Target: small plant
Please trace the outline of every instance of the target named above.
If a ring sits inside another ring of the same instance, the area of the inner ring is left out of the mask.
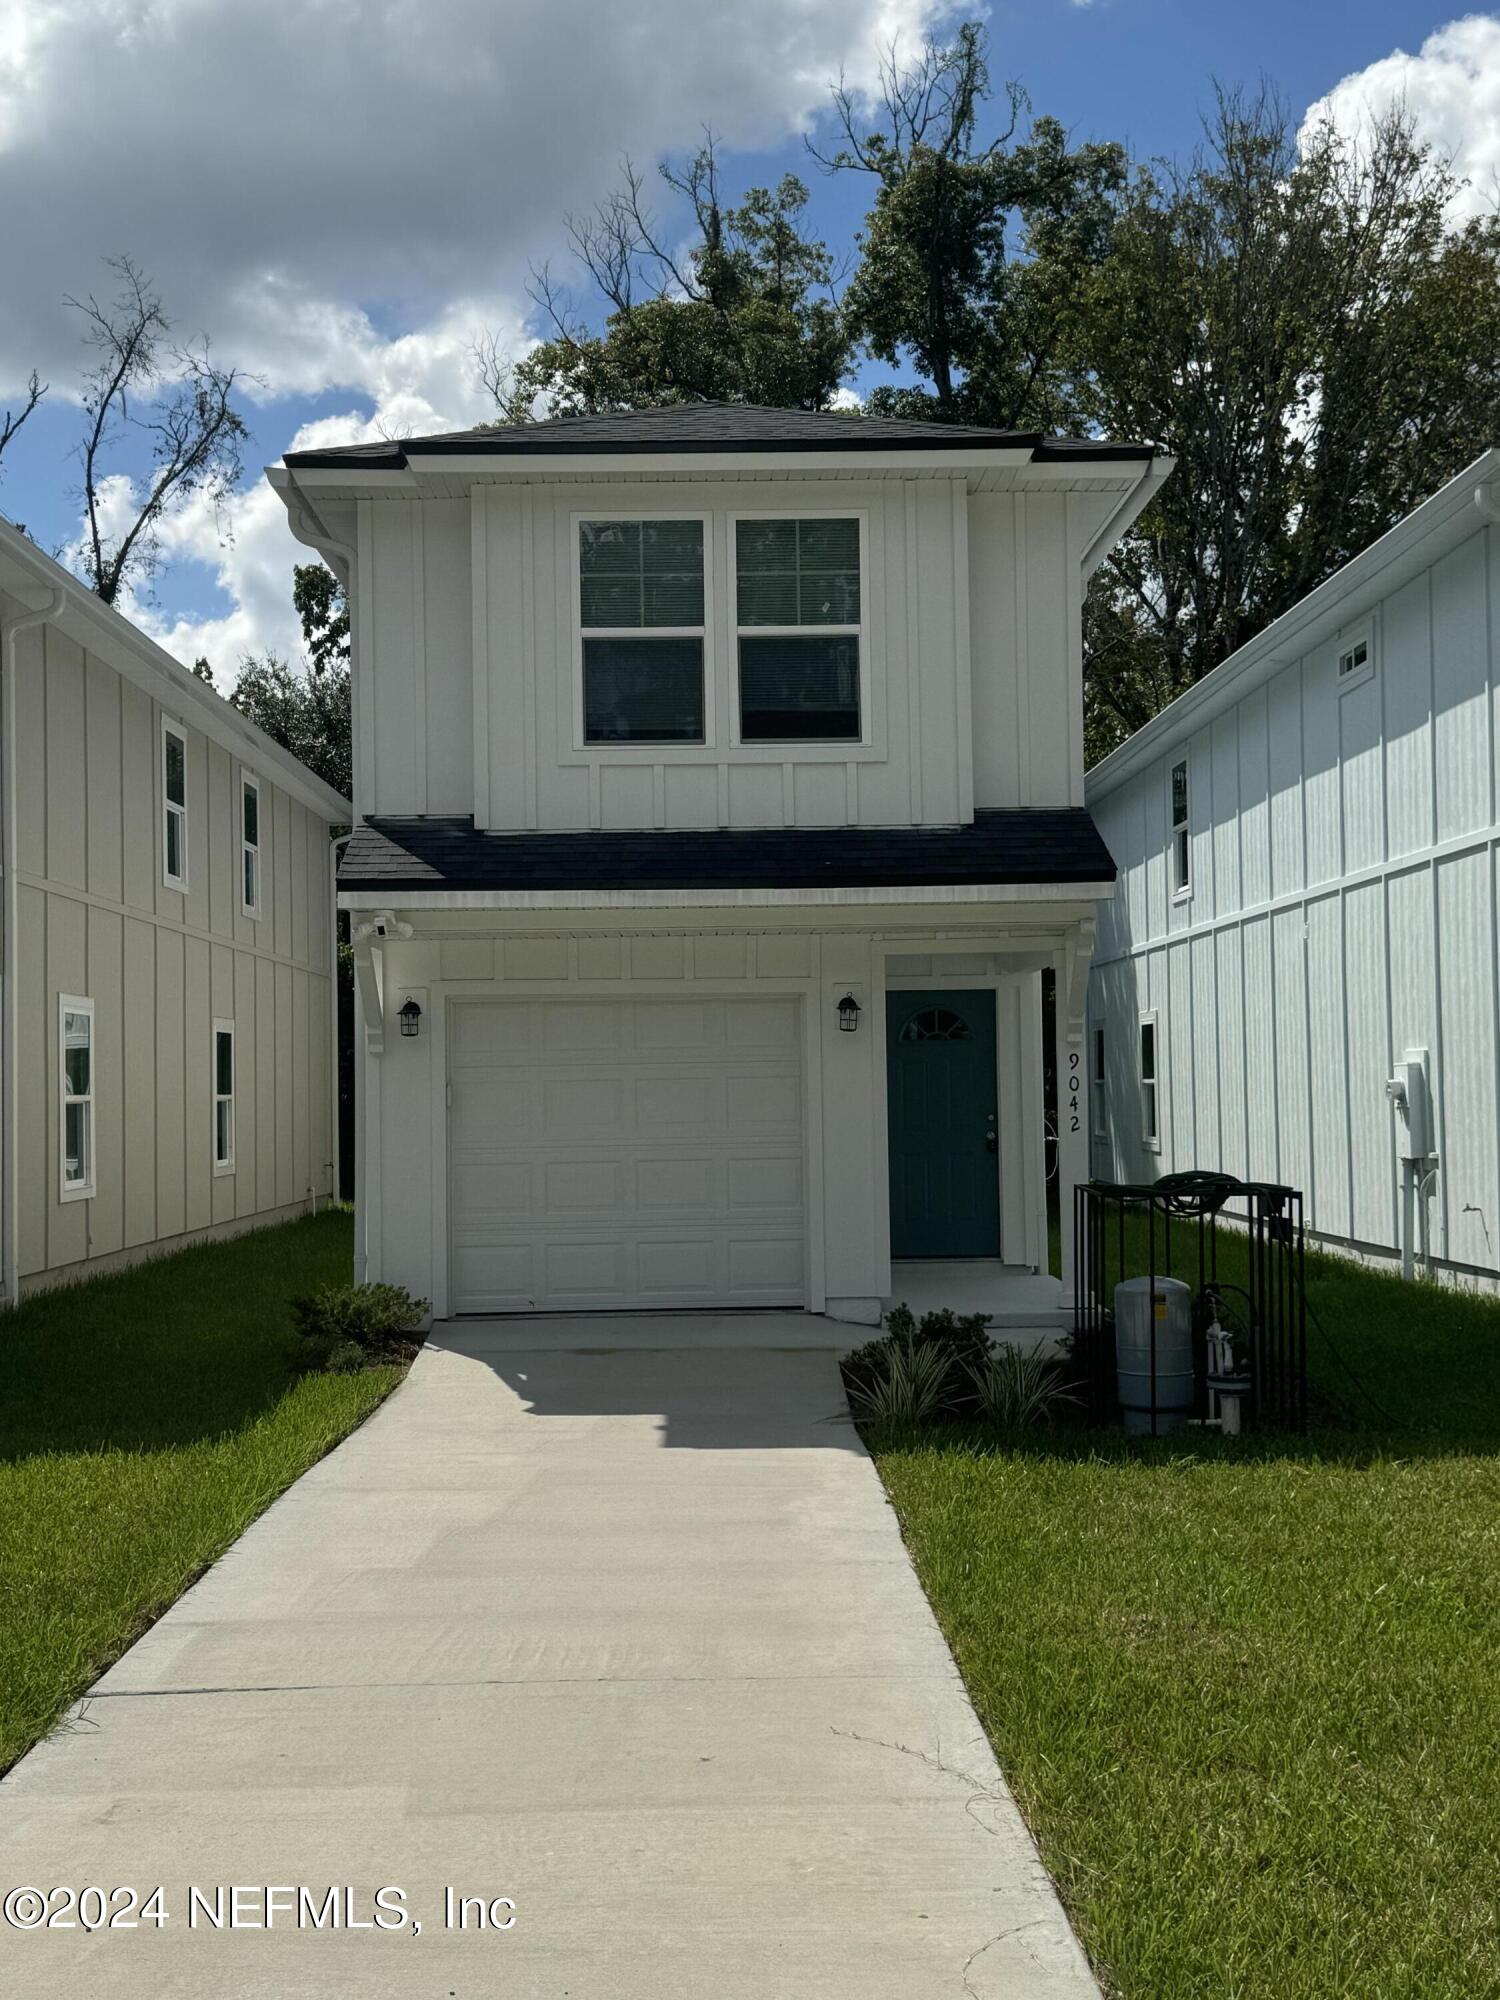
[[[886,1415],[884,1420],[914,1422],[936,1414],[957,1415],[973,1403],[968,1374],[990,1352],[984,1314],[960,1316],[947,1309],[925,1314],[919,1322],[907,1304],[900,1304],[887,1313],[884,1334],[851,1353],[842,1364],[847,1389],[855,1415],[873,1419],[874,1404],[890,1400],[905,1405],[919,1380],[923,1386],[921,1417]],[[918,1376],[914,1356],[924,1353]]]
[[[428,1301],[417,1299],[398,1286],[376,1283],[325,1286],[313,1294],[293,1298],[290,1306],[309,1366],[329,1372],[352,1372],[365,1367],[410,1359],[421,1343],[417,1329],[428,1310]]]
[[[918,1425],[938,1413],[948,1390],[950,1359],[935,1343],[889,1341],[870,1345],[884,1350],[865,1373],[848,1383],[849,1401],[856,1417],[872,1423],[908,1426]]]
[[[1025,1352],[1010,1344],[993,1348],[978,1366],[970,1366],[968,1371],[979,1413],[988,1422],[1004,1428],[1019,1428],[1049,1422],[1061,1407],[1078,1402],[1071,1384],[1064,1382],[1057,1361],[1039,1352]]]

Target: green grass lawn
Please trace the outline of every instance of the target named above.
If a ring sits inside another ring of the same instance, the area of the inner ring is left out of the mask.
[[[1500,1990],[1500,1304],[1377,1276],[1331,1257],[1308,1259],[1308,1300],[1385,1417],[1359,1393],[1315,1327],[1308,1336],[1318,1429],[1306,1438],[1151,1440],[1066,1430],[1009,1439],[952,1433],[870,1439],[920,1573],[988,1732],[1107,1990],[1134,2000],[1355,2000],[1473,2000]]]
[[[298,1375],[288,1301],[296,1293],[349,1276],[353,1228],[348,1213],[334,1212],[182,1253],[62,1291],[32,1296],[0,1323],[0,1771],[14,1761],[139,1633],[282,1491],[375,1407],[400,1376],[394,1367],[347,1375]]]

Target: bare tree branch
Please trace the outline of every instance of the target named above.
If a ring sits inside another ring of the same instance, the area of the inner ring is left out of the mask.
[[[27,420],[33,413],[47,392],[48,386],[40,382],[37,372],[32,370],[25,389],[25,399],[16,413],[8,409],[0,417],[0,457]]]

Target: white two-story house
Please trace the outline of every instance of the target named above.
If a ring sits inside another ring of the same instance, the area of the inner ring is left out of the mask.
[[[290,454],[270,475],[298,536],[349,581],[353,611],[356,830],[340,870],[340,904],[351,911],[364,1035],[359,1083],[358,1270],[432,1298],[435,1315],[615,1309],[794,1307],[872,1322],[891,1296],[983,1272],[1048,1271],[1042,976],[1055,977],[1059,1156],[1064,1187],[1087,1174],[1085,995],[1095,912],[1115,869],[1083,806],[1081,603],[1088,574],[1171,470],[1147,448],[824,414],[702,405]]]

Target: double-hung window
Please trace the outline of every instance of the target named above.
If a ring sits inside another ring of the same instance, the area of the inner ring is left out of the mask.
[[[583,734],[585,744],[702,744],[705,739],[704,633],[705,629],[704,526],[702,519],[585,519],[578,523],[579,603],[582,644]]]
[[[740,518],[736,522],[736,594],[739,688],[739,732],[742,743],[859,741],[862,728],[860,700],[862,597],[860,520],[856,517]]]
[[[90,999],[64,995],[59,999],[61,1199],[66,1200],[84,1198],[95,1194],[94,1115],[94,1002]]]
[[[1160,1150],[1157,1066],[1157,1017],[1155,1012],[1141,1015],[1139,1022],[1139,1068],[1141,1099],[1142,1141],[1150,1150]]]
[[[1187,896],[1191,889],[1191,869],[1189,811],[1189,765],[1185,758],[1172,765],[1170,779],[1171,851],[1172,886],[1174,896]]]
[[[186,783],[187,744],[186,733],[176,725],[164,720],[162,727],[162,800],[163,880],[165,886],[176,889],[187,888],[187,816]]]
[[[213,1126],[214,1170],[216,1174],[227,1174],[235,1169],[235,1034],[233,1021],[215,1020],[213,1024]]]
[[[242,911],[249,917],[258,918],[260,914],[261,880],[260,807],[260,787],[258,781],[249,775],[241,774],[241,875]]]

